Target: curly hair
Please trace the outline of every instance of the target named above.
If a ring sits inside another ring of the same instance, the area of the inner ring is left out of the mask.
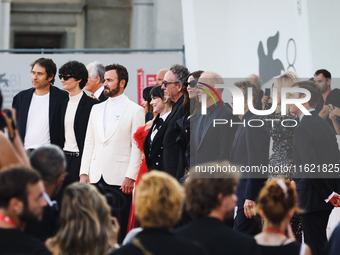
[[[107,254],[113,246],[113,234],[110,210],[110,208],[105,199],[93,185],[81,183],[73,183],[65,189],[62,204],[60,216],[60,228],[56,235],[51,239],[51,247],[59,247],[60,254],[87,255]]]
[[[81,80],[79,84],[79,86],[82,90],[86,84],[88,80],[88,72],[85,65],[84,64],[77,61],[69,61],[60,67],[59,72],[60,75],[69,75],[75,78],[76,81]]]
[[[148,227],[166,228],[170,229],[179,219],[181,215],[184,196],[184,191],[182,187],[175,178],[164,172],[154,170],[144,175],[136,189],[135,200],[135,213],[143,228]]]
[[[257,209],[261,209],[266,217],[271,223],[276,224],[281,223],[284,218],[287,214],[289,210],[293,208],[297,209],[297,195],[295,187],[292,185],[291,181],[287,179],[278,178],[274,178],[267,181],[264,186],[260,192],[257,203]]]
[[[225,196],[229,196],[235,193],[235,189],[239,179],[233,178],[201,178],[191,177],[185,185],[186,200],[186,208],[189,214],[194,218],[200,217],[204,217],[208,216],[211,211],[217,208],[220,204],[218,197],[219,193]]]

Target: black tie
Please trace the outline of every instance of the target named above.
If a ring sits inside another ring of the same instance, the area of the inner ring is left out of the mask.
[[[160,129],[163,123],[164,122],[162,118],[158,118],[155,122],[155,127],[158,131]]]

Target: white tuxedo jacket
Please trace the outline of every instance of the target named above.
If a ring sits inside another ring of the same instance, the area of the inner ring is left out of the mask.
[[[90,114],[81,164],[80,173],[88,175],[91,183],[97,183],[102,176],[107,184],[121,186],[124,179],[126,177],[136,180],[140,165],[142,154],[133,138],[134,133],[136,132],[137,128],[144,125],[144,109],[135,103],[131,101],[126,97],[124,101],[121,113],[117,117],[116,125],[112,125],[105,136],[104,127],[104,111],[108,100],[102,103],[94,105]]]

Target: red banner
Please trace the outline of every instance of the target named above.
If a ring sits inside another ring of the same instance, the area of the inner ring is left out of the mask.
[[[155,86],[157,84],[156,75],[147,75],[146,78],[147,83],[147,87],[151,86]]]
[[[138,95],[138,104],[141,105],[143,98],[143,92],[145,84],[144,81],[144,71],[141,67],[141,69],[137,69],[137,79]]]

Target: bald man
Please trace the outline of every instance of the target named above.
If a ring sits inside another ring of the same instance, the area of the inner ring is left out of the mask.
[[[155,84],[158,85],[162,85],[162,83],[164,79],[165,74],[170,70],[168,69],[163,69],[159,70],[156,76],[157,83]]]

